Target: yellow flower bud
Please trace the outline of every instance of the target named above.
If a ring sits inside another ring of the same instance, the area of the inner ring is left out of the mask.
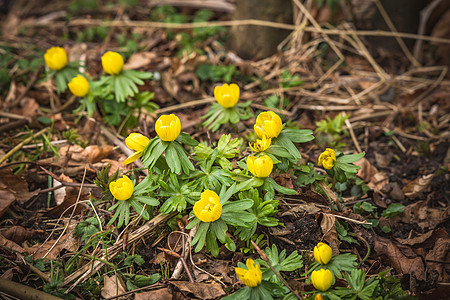
[[[87,82],[86,78],[81,75],[77,75],[77,77],[74,77],[68,84],[68,86],[73,95],[77,96],[78,97],[84,97],[88,94],[90,90],[90,86],[88,80]]]
[[[254,127],[255,132],[261,139],[265,134],[269,138],[276,138],[280,133],[282,129],[282,120],[278,115],[271,111],[267,111],[259,114],[256,120]]]
[[[56,71],[60,70],[66,66],[68,62],[67,54],[65,50],[61,47],[50,47],[52,48],[48,49],[44,55],[44,59],[46,64],[51,70],[55,70]]]
[[[317,262],[324,265],[328,263],[331,260],[332,256],[332,250],[330,246],[324,243],[320,242],[314,247],[314,257]]]
[[[136,160],[141,157],[143,153],[142,152],[150,141],[148,138],[141,134],[137,133],[131,133],[125,140],[126,146],[132,150],[133,150],[137,151],[127,158],[123,163],[124,164],[128,164]]]
[[[324,300],[323,296],[319,293],[319,294],[316,295],[314,299],[315,300]]]
[[[251,259],[247,259],[246,263],[247,269],[239,268],[240,267],[235,268],[235,271],[238,277],[246,286],[251,287],[255,287],[259,285],[261,283],[262,279],[262,273],[258,264],[257,264]]]
[[[326,148],[326,149],[319,157],[318,161],[318,165],[320,165],[322,164],[324,168],[328,170],[333,168],[336,162],[336,154],[334,150],[330,148]]]
[[[193,209],[195,216],[203,222],[213,222],[220,218],[222,211],[222,207],[219,197],[214,191],[210,190],[206,190],[202,192],[200,200],[195,203]]]
[[[254,176],[262,178],[268,177],[271,173],[273,168],[273,161],[269,156],[265,155],[259,157],[255,157],[253,155],[248,157],[247,162],[247,167],[248,169]]]
[[[317,271],[313,271],[311,275],[311,280],[315,288],[319,290],[324,292],[330,288],[333,282],[333,276],[330,270],[326,269],[321,269]]]
[[[181,131],[181,122],[179,118],[173,114],[169,114],[171,115],[163,115],[159,117],[155,124],[155,130],[159,137],[164,141],[174,141],[179,135]]]
[[[132,195],[134,191],[134,186],[131,180],[125,175],[122,176],[124,177],[117,179],[117,180],[110,183],[109,186],[110,191],[114,198],[118,200],[128,200]]]
[[[262,152],[269,148],[269,147],[271,143],[271,139],[269,138],[264,134],[262,138],[263,139],[257,139],[257,140],[253,145],[253,146],[249,143],[250,148],[255,152]]]
[[[124,65],[124,61],[122,56],[118,53],[116,52],[108,51],[103,55],[101,59],[102,61],[102,65],[105,72],[111,75],[116,75],[120,74],[122,70]]]
[[[229,85],[228,84],[224,84],[221,86],[216,86],[214,90],[214,96],[216,100],[219,104],[225,108],[229,108],[234,107],[237,103],[239,99],[240,90],[238,85],[237,85],[233,83]]]

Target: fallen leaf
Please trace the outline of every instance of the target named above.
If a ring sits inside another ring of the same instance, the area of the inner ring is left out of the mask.
[[[25,251],[29,253],[34,253],[33,258],[37,259],[43,258],[50,249],[50,251],[46,257],[51,260],[56,259],[60,256],[60,252],[65,249],[69,251],[77,252],[78,248],[78,243],[77,239],[73,235],[73,230],[77,223],[73,222],[68,226],[67,232],[60,238],[55,240],[49,240],[43,244],[37,244],[30,247],[24,247]]]
[[[140,293],[135,294],[135,296],[134,300],[171,300],[173,299],[173,295],[171,293],[169,288],[161,288],[163,289],[159,289],[146,292]]]
[[[320,225],[323,235],[324,233],[323,239],[328,242],[333,251],[334,255],[338,255],[340,253],[338,245],[338,236],[335,223],[336,223],[336,218],[334,215],[330,214],[322,213],[322,219]]]
[[[401,216],[395,218],[395,220],[410,224],[415,224],[424,230],[432,228],[441,223],[445,220],[450,216],[450,210],[448,206],[444,209],[433,208],[428,206],[425,201],[419,201],[405,207]]]
[[[444,282],[449,282],[450,278],[450,266],[446,263],[450,261],[450,240],[447,236],[447,238],[439,238],[436,242],[433,249],[426,255],[426,260],[428,271],[436,270],[439,274],[439,281]]]
[[[114,147],[110,145],[102,146],[93,145],[89,146],[84,149],[78,145],[68,145],[61,147],[58,153],[61,157],[65,157],[69,158],[68,165],[79,165],[87,163],[93,164],[100,161],[108,156],[112,153]]]
[[[101,290],[101,294],[103,298],[110,298],[126,292],[126,289],[124,284],[123,281],[120,276],[112,276],[110,277],[106,275],[104,277],[104,285],[102,289]]]
[[[133,53],[124,66],[125,71],[126,70],[132,70],[141,68],[150,64],[152,60],[156,59],[156,54],[153,52],[142,52],[138,53]]]
[[[430,184],[433,178],[433,174],[428,174],[430,175],[425,175],[421,177],[416,178],[415,180],[411,181],[404,186],[402,190],[403,190],[405,196],[412,199],[415,198],[420,197],[422,194],[430,189]]]
[[[437,239],[445,238],[449,238],[449,236],[445,229],[441,228],[435,230],[431,230],[423,234],[419,234],[419,235],[413,238],[409,239],[401,239],[397,238],[396,240],[402,244],[403,244],[420,248],[423,248],[428,249],[434,246]]]
[[[0,217],[8,210],[10,206],[15,200],[14,194],[11,191],[7,190],[0,189]]]
[[[357,176],[361,178],[366,182],[368,186],[376,192],[380,192],[385,185],[389,183],[389,180],[386,174],[379,172],[377,168],[372,165],[366,158],[363,158],[353,164],[361,166],[361,169],[358,170]]]
[[[375,243],[374,248],[375,251],[378,255],[387,257],[389,260],[388,264],[392,265],[396,271],[400,274],[409,274],[414,273],[414,276],[419,280],[425,280],[426,276],[425,270],[425,266],[421,257],[417,256],[412,249],[405,245],[399,245],[395,244],[391,241],[385,238],[380,237],[376,236],[374,243]],[[400,250],[399,246],[402,248]]]
[[[169,283],[175,286],[181,291],[191,293],[197,298],[204,299],[214,299],[225,295],[226,294],[223,290],[220,284],[215,282],[210,283],[194,282],[193,283],[184,281],[170,281]]]
[[[2,235],[0,235],[0,245],[6,248],[11,249],[20,253],[24,253],[25,251],[25,249],[18,245],[14,242],[13,242],[6,238]]]
[[[45,231],[41,230],[25,229],[24,227],[20,226],[13,226],[2,232],[2,235],[6,238],[18,244],[22,244],[24,241],[36,236],[41,235],[45,235]]]
[[[6,205],[2,205],[2,202],[8,203],[11,198],[10,193],[12,194],[14,198],[19,204],[23,204],[27,201],[32,197],[38,193],[38,191],[34,192],[29,192],[28,185],[26,181],[20,177],[14,174],[11,168],[7,167],[0,169],[0,192],[3,191],[1,199],[5,201],[0,201],[0,215],[1,215],[2,208]]]

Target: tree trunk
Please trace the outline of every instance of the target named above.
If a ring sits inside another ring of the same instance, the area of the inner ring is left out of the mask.
[[[280,42],[289,35],[290,31],[286,30],[259,26],[233,26],[230,31],[228,42],[228,48],[233,51],[239,56],[245,59],[260,59],[272,55],[277,51],[277,47]],[[239,0],[233,17],[234,20],[254,19],[271,21],[283,23],[288,23],[292,24],[293,15],[292,0]]]

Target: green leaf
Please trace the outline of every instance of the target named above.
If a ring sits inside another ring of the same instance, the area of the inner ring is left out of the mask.
[[[341,163],[353,163],[359,160],[365,156],[365,152],[361,152],[361,153],[350,155],[344,155],[337,158],[337,161]]]
[[[134,263],[135,263],[140,266],[145,263],[145,260],[140,255],[136,254],[135,255],[131,255],[126,257],[124,261],[124,265],[126,266],[130,266]]]
[[[314,139],[313,132],[312,130],[306,129],[302,129],[284,128],[281,133],[293,142],[296,143],[303,143],[308,142]]]
[[[174,143],[169,143],[169,144],[165,151],[166,161],[170,169],[173,173],[177,174],[181,172],[181,163],[179,158],[177,154]]]
[[[194,139],[189,135],[185,133],[180,133],[176,140],[180,142],[189,146],[193,146],[194,147],[198,145],[199,143],[198,141]]]
[[[382,214],[383,217],[388,218],[394,217],[394,216],[402,214],[405,206],[403,204],[399,203],[392,203],[386,208]]]

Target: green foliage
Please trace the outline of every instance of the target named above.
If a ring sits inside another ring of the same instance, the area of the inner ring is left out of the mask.
[[[375,290],[379,282],[374,276],[366,282],[365,279],[366,275],[364,271],[357,269],[353,269],[350,274],[348,273],[344,273],[344,277],[348,284],[349,284],[349,288],[345,288],[337,287],[334,293],[342,299],[356,299],[367,300],[374,299],[373,296]]]
[[[314,169],[314,165],[311,163],[306,164],[308,165],[302,165],[298,166],[296,171],[295,172],[296,177],[297,175],[297,179],[296,181],[297,185],[301,187],[304,186],[311,184],[317,181],[321,181],[325,179],[326,177],[327,176],[317,174]]]
[[[398,215],[402,214],[405,206],[403,204],[399,203],[392,203],[386,208],[382,214],[383,217],[387,218],[391,218]]]
[[[333,120],[326,116],[326,120],[322,120],[316,123],[317,128],[316,132],[319,145],[329,145],[338,149],[343,146],[345,146],[345,144],[340,143],[342,136],[348,136],[349,134],[347,130],[344,127],[345,122],[349,117],[342,114],[337,114]]]
[[[336,224],[336,232],[337,230],[339,240],[347,242],[356,244],[358,243],[349,233],[349,227],[347,223],[345,222],[344,221],[342,225],[338,220],[335,224]]]
[[[138,275],[134,274],[124,273],[123,276],[126,281],[126,284],[128,291],[132,291],[142,287],[148,286],[154,284],[160,280],[161,279],[161,275],[157,273],[154,274],[150,276]]]
[[[264,251],[268,258],[270,263],[276,272],[292,272],[303,267],[302,256],[298,254],[296,250],[292,252],[288,257],[285,248],[279,253],[277,248],[274,243],[271,248],[267,247]],[[261,267],[265,267],[265,271],[263,268],[263,279],[276,283],[281,283],[279,279],[273,272],[265,261],[261,259],[257,259]]]
[[[132,266],[134,263],[140,266],[144,264],[145,262],[141,255],[136,254],[134,255],[129,255],[125,258],[124,262],[124,266]]]
[[[292,75],[288,70],[284,70],[281,74],[282,86],[284,88],[288,88],[302,85],[305,82],[303,81],[302,81],[298,75]]]
[[[99,223],[97,218],[95,217],[90,217],[85,220],[80,222],[75,226],[74,231],[74,235],[81,238],[81,241],[86,244],[91,237],[93,235],[99,232]]]
[[[207,168],[207,164],[218,164],[222,168],[228,170],[232,170],[233,166],[229,159],[233,158],[240,153],[238,148],[241,143],[241,139],[236,138],[232,139],[230,134],[223,134],[220,138],[217,144],[216,148],[209,147],[203,143],[199,143],[195,148],[195,155],[200,161],[199,165]]]
[[[229,83],[231,80],[233,75],[237,75],[237,71],[234,65],[228,65],[230,66],[222,65],[200,64],[197,68],[195,72],[198,78],[204,81],[208,81],[218,82],[223,81]]]
[[[259,195],[259,191],[256,189],[251,189],[248,191],[239,193],[239,199],[250,199],[253,201],[253,205],[248,211],[255,216],[254,220],[249,223],[250,227],[246,226],[247,227],[238,226],[235,232],[236,236],[238,234],[242,241],[248,241],[255,233],[257,229],[258,224],[262,226],[269,227],[273,227],[279,225],[278,219],[272,216],[278,212],[278,200],[273,199],[271,200],[263,201]]]
[[[357,265],[356,260],[356,256],[349,253],[344,254],[336,255],[332,257],[328,264],[324,265],[317,263],[319,262],[315,262],[309,267],[308,274],[315,270],[319,270],[320,268],[328,269],[333,273],[334,277],[342,278],[341,272],[350,272],[355,269],[356,269]],[[334,278],[333,281],[334,284]]]
[[[164,179],[160,179],[159,182],[161,189],[158,196],[166,198],[163,204],[160,208],[160,211],[164,213],[169,213],[176,210],[176,211],[181,212],[186,209],[187,203],[194,204],[200,197],[200,192],[196,192],[195,190],[197,183],[194,181],[185,181],[179,178],[181,177],[174,175],[176,174],[171,173],[168,177]]]

